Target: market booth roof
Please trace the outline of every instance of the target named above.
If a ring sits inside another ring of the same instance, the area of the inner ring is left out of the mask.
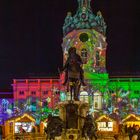
[[[103,115],[99,117],[96,121],[97,122],[114,122],[115,120],[106,115]]]
[[[140,126],[140,116],[138,115],[133,114],[129,114],[126,118],[122,120],[122,123],[128,126],[129,128],[129,126],[138,125]]]
[[[6,137],[10,135],[14,135],[15,133],[16,122],[17,123],[35,123],[35,118],[33,118],[30,114],[26,113],[22,114],[23,115],[13,117],[5,121],[5,125],[3,126],[5,126],[4,135]]]
[[[26,113],[24,113],[24,114],[20,116],[16,116],[9,119],[8,121],[22,122],[35,122],[35,118],[34,118],[30,115]]]
[[[101,135],[108,136],[113,136],[113,135],[118,133],[118,125],[117,121],[116,121],[107,115],[104,115],[100,116],[97,120],[96,118],[97,128],[97,134],[100,138]]]
[[[126,118],[122,120],[122,122],[133,121],[140,121],[140,116],[133,114],[129,114]]]

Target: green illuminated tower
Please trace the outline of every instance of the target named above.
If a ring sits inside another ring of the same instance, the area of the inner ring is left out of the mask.
[[[106,37],[106,24],[100,11],[95,15],[92,11],[90,4],[91,0],[77,0],[78,4],[78,8],[75,14],[68,12],[63,26],[63,41],[62,45],[63,53],[63,63],[65,64],[67,57],[68,51],[70,47],[74,47],[77,49],[77,53],[81,56],[84,64],[83,66],[85,79],[88,85],[86,88],[82,89],[80,95],[84,94],[84,99],[86,95],[92,95],[88,98],[90,104],[90,100],[93,109],[104,110],[103,107],[109,110],[110,114],[115,108],[121,109],[121,116],[125,116],[128,112],[134,112],[140,115],[140,103],[139,105],[140,97],[140,76],[113,76],[109,78],[106,69],[106,50],[107,46]],[[85,100],[87,101],[87,97]]]
[[[108,79],[108,75],[106,72],[106,46],[107,48],[106,38],[105,33],[106,35],[106,23],[105,23],[103,18],[101,12],[97,12],[97,15],[93,14],[90,4],[91,0],[78,0],[78,8],[75,15],[74,15],[70,12],[67,13],[63,27],[63,41],[62,45],[64,62],[64,64],[67,58],[68,50],[70,47],[74,47],[77,49],[77,53],[81,56],[82,59],[84,64],[83,66],[85,77],[85,78],[91,85],[104,84],[106,84],[106,80]],[[105,83],[104,82],[105,79]]]

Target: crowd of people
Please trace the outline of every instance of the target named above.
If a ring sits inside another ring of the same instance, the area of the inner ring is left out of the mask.
[[[135,125],[127,127],[125,124],[125,126],[123,124],[120,128],[120,131],[124,138],[125,136],[127,140],[140,140],[140,126],[139,125]],[[116,138],[119,139],[121,138]]]
[[[140,129],[139,125],[133,125],[133,127],[131,127],[131,126],[127,128],[127,132],[129,136],[130,140],[140,140]]]

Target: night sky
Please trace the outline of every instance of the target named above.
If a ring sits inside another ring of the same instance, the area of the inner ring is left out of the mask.
[[[12,79],[17,78],[26,78],[34,76],[54,76],[58,75],[58,68],[62,66],[62,52],[61,45],[63,36],[62,32],[62,28],[66,14],[69,10],[74,14],[78,6],[77,0],[0,0],[0,91],[7,89],[7,90],[11,90]],[[140,74],[140,46],[139,31],[140,24],[139,20],[140,16],[140,10],[139,6],[136,2],[136,0],[92,0],[91,4],[94,14],[99,10],[101,11],[107,25],[107,40],[108,44],[107,53],[107,70],[110,75],[129,75]]]

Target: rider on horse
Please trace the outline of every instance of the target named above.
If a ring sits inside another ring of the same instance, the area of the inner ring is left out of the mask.
[[[86,136],[90,138],[88,139],[92,139],[94,136],[94,139],[98,139],[97,138],[96,134],[97,128],[95,121],[94,123],[93,116],[89,114],[88,113],[86,117],[81,117],[80,115],[80,117],[85,119],[84,124],[82,130],[82,137],[86,137]]]
[[[47,140],[49,139],[50,140],[54,139],[53,140],[55,139],[55,137],[63,135],[62,134],[62,132],[65,127],[65,123],[61,120],[61,118],[57,116],[53,116],[50,114],[49,113],[48,118],[47,128],[45,128],[45,131],[47,135]]]
[[[86,85],[84,82],[84,74],[83,74],[84,72],[82,68],[82,64],[83,64],[81,57],[76,53],[76,49],[75,47],[71,47],[68,51],[68,55],[69,55],[65,64],[62,70],[63,71],[65,71],[65,80],[63,84],[64,85],[66,85],[67,81],[68,83],[69,74],[67,74],[71,71],[76,71],[80,73],[80,76],[79,76],[81,84],[84,86]]]

